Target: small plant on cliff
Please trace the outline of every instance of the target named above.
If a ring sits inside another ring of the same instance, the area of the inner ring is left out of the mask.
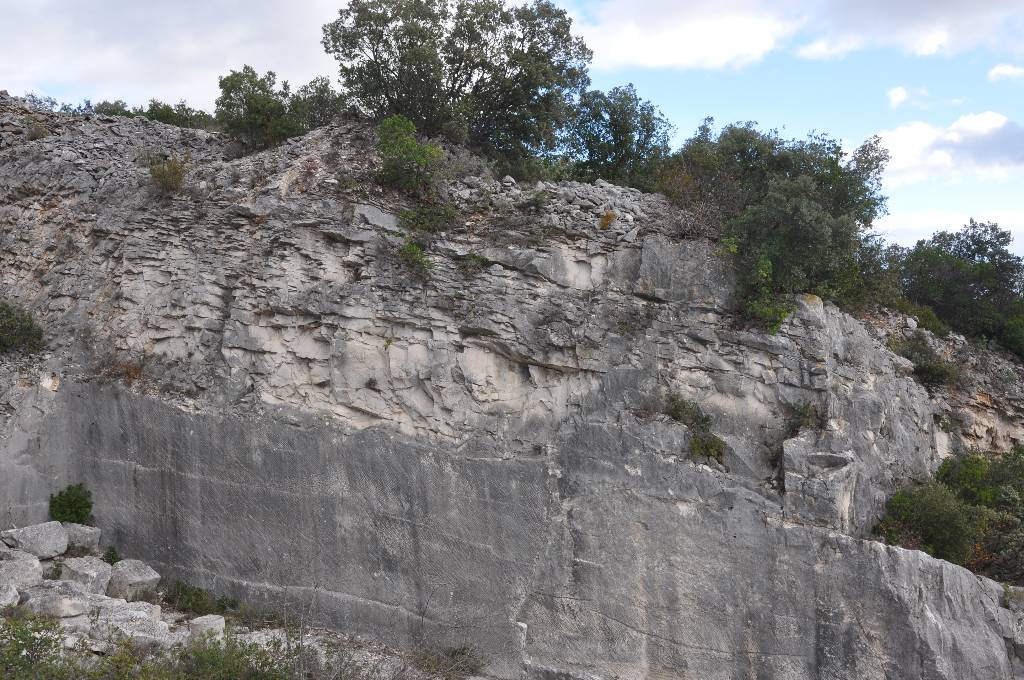
[[[237,600],[225,596],[217,597],[205,589],[190,585],[180,581],[174,581],[164,594],[164,598],[168,604],[178,611],[186,612],[201,616],[211,614],[218,614],[223,615],[240,607]]]
[[[45,138],[45,137],[49,136],[50,132],[48,128],[43,124],[37,121],[33,121],[28,126],[26,130],[26,136],[29,141],[33,141]]]
[[[674,394],[670,394],[666,400],[663,412],[674,420],[687,426],[690,431],[690,451],[693,456],[714,459],[719,463],[723,463],[726,444],[721,438],[711,432],[711,418],[703,414],[695,402],[686,400]]]
[[[413,240],[407,240],[398,251],[398,258],[401,263],[411,271],[420,276],[426,276],[432,267],[432,264],[421,246]]]
[[[49,510],[51,518],[56,521],[82,524],[86,524],[90,522],[93,504],[91,492],[80,483],[67,487],[55,495],[51,495],[49,501]]]
[[[432,234],[448,230],[454,222],[456,215],[456,210],[449,204],[442,202],[424,202],[411,209],[404,210],[399,213],[400,226],[410,231]]]
[[[190,158],[188,154],[183,157],[172,156],[164,161],[155,161],[151,163],[149,169],[153,185],[159,192],[166,195],[176,193],[181,190],[187,170]]]
[[[115,547],[111,546],[106,549],[101,558],[105,562],[111,565],[114,565],[122,559],[119,553]]]
[[[43,332],[34,320],[31,314],[5,303],[0,302],[0,352],[13,351],[17,350],[31,352],[40,351],[43,347]]]

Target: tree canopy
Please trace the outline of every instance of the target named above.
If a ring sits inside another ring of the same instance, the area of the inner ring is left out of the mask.
[[[569,14],[546,0],[508,7],[503,0],[354,0],[339,13],[339,18],[323,27],[323,46],[337,59],[346,93],[358,108],[377,119],[399,114],[411,121],[422,135],[443,135],[494,156],[517,157],[551,151],[556,147],[558,133],[571,114],[571,103],[588,85],[587,67],[592,54],[581,39],[572,35]]]
[[[575,171],[580,178],[590,181],[598,178],[651,190],[654,185],[657,164],[670,153],[669,140],[673,127],[652,102],[640,98],[632,83],[606,92],[598,90],[586,91],[581,97],[573,120],[569,127],[567,145],[570,153],[575,159]]]

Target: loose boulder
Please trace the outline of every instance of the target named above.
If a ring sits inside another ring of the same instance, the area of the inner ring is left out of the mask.
[[[64,561],[60,578],[63,580],[78,583],[89,593],[102,594],[106,592],[111,577],[112,569],[111,565],[96,557],[88,556],[79,558],[71,558]]]
[[[109,583],[107,587],[107,596],[132,601],[138,600],[145,593],[155,590],[161,578],[160,574],[140,560],[129,559],[117,562],[113,567]]]
[[[17,605],[19,601],[19,594],[17,589],[13,585],[7,584],[0,584],[0,609],[12,606]]]
[[[66,581],[44,581],[24,591],[27,599],[24,605],[29,611],[38,616],[45,616],[59,618],[66,618],[81,615],[91,611],[89,595],[80,584]]]
[[[69,547],[77,547],[85,550],[91,553],[95,553],[99,551],[101,532],[100,528],[67,522],[61,523],[67,533]]]
[[[214,640],[219,640],[223,639],[225,628],[225,620],[223,616],[217,615],[204,615],[191,620],[188,625],[190,641],[196,641],[204,638],[208,638]]]
[[[33,555],[19,550],[15,550],[0,546],[0,585],[8,584],[18,589],[28,588],[41,582],[43,578],[43,570],[39,559]]]
[[[66,552],[68,545],[68,534],[60,522],[52,521],[44,523],[0,532],[0,540],[9,547],[30,553],[40,558],[45,559],[53,558]]]

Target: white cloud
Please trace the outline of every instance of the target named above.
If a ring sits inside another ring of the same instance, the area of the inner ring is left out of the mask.
[[[988,73],[988,79],[994,82],[1003,79],[1024,78],[1024,67],[1004,63],[994,66]]]
[[[999,113],[987,111],[981,113],[962,116],[947,127],[938,126],[923,122],[910,122],[879,133],[891,156],[885,179],[886,187],[893,188],[930,180],[956,181],[969,176],[1003,181],[1017,171],[1024,170],[1024,127]]]
[[[600,0],[593,2],[570,0],[581,8],[577,21],[594,52],[597,68],[638,67],[708,68],[736,67],[756,61],[773,51],[792,48],[799,56],[810,59],[832,59],[870,47],[893,47],[915,55],[954,54],[981,46],[1019,50],[1019,33],[1024,30],[1024,5],[1018,0],[978,0],[968,3],[945,0],[833,0],[827,3],[806,0],[694,0],[686,3],[669,0]]]
[[[645,3],[647,12],[616,2],[604,2],[590,17],[578,19],[576,27],[594,51],[594,68],[612,69],[637,66],[656,68],[705,68],[714,69],[740,66],[757,61],[780,46],[781,42],[798,28],[796,22],[773,16],[770,12],[757,10],[753,3],[729,3],[720,11],[709,11],[698,6],[666,4],[661,8],[657,0]],[[654,13],[655,6],[664,13]]]
[[[35,0],[28,2],[4,3],[4,25],[21,28],[6,31],[0,46],[0,87],[18,95],[31,89],[72,102],[88,96],[94,100],[123,98],[130,104],[143,104],[152,96],[173,102],[186,97],[191,104],[210,109],[218,92],[217,77],[248,63],[260,71],[271,70],[298,86],[319,75],[336,76],[337,66],[320,45],[321,25],[334,19],[341,0],[305,0],[295,3],[278,0],[185,0],[157,5],[131,0],[105,0],[101,4],[63,0]]]
[[[895,109],[908,104],[920,108],[927,108],[928,89],[923,87],[909,89],[903,86],[897,86],[887,90],[886,94],[891,108]]]
[[[903,104],[909,99],[910,95],[909,91],[904,86],[898,86],[888,90],[887,95],[889,102],[891,108],[897,108]]]

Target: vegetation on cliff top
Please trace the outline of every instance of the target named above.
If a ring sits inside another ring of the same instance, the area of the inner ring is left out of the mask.
[[[237,138],[249,151],[266,148],[326,123],[345,110],[379,121],[387,182],[420,191],[442,152],[434,139],[463,144],[489,158],[496,171],[530,179],[603,179],[661,192],[719,232],[723,252],[734,259],[739,282],[741,310],[750,321],[777,330],[792,309],[791,294],[813,293],[855,310],[881,304],[914,313],[929,330],[943,332],[947,327],[970,336],[994,341],[1024,357],[1024,263],[1009,252],[1010,234],[994,224],[970,222],[961,232],[942,231],[908,249],[885,244],[871,229],[886,209],[880,181],[889,155],[876,137],[847,152],[838,140],[819,133],[804,139],[787,139],[749,123],[727,125],[716,133],[709,118],[676,152],[669,145],[671,126],[654,104],[641,98],[631,84],[602,91],[589,89],[590,49],[575,33],[568,13],[546,0],[514,5],[503,0],[353,0],[323,30],[323,48],[338,60],[340,92],[323,76],[294,91],[271,71],[261,75],[248,64],[222,77],[214,115],[154,100],[146,107],[129,108],[123,101],[63,105],[60,110],[146,117],[178,125],[220,129]],[[32,95],[32,108],[54,110],[57,101]]]

